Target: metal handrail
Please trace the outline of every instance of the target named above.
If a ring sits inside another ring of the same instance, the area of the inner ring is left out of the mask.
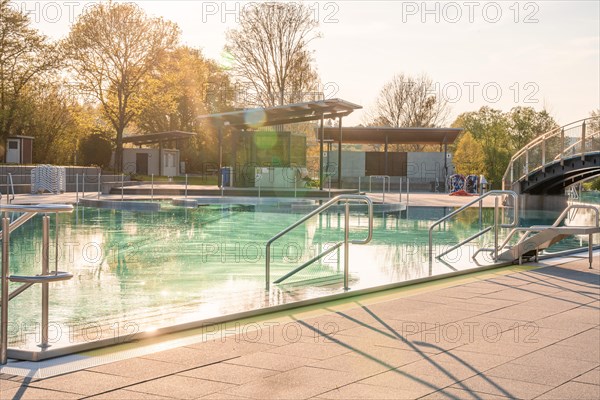
[[[345,289],[348,289],[348,261],[349,244],[366,244],[371,241],[373,233],[373,203],[369,197],[361,195],[338,195],[320,206],[277,234],[267,241],[265,249],[265,254],[266,258],[265,265],[265,280],[267,291],[270,287],[270,276],[271,248],[271,244],[309,219],[321,213],[340,202],[345,200],[345,215],[344,238],[343,244],[344,246],[344,283]],[[351,201],[356,202],[364,202],[368,208],[368,219],[369,223],[368,228],[368,234],[366,238],[362,240],[349,240],[349,204]],[[303,268],[333,251],[329,249],[312,259],[310,263],[303,264]],[[299,272],[297,267],[293,272],[294,273]],[[292,275],[286,274],[286,278]]]
[[[564,154],[570,151],[574,148],[581,144],[582,140],[581,139],[579,140],[563,150],[563,151],[554,158],[554,161],[562,159]],[[585,140],[588,140],[593,137],[600,135],[600,131],[596,131],[591,134],[588,135],[586,134]],[[577,153],[573,154],[574,155]]]
[[[0,205],[0,213],[3,213],[1,238],[2,242],[2,257],[0,279],[1,294],[0,301],[0,365],[6,364],[8,359],[8,317],[9,301],[36,283],[42,283],[42,302],[41,347],[45,350],[49,345],[49,283],[61,280],[70,279],[73,275],[58,271],[58,223],[55,223],[56,230],[55,237],[56,252],[54,273],[50,275],[49,266],[49,250],[50,240],[49,233],[50,221],[48,213],[53,213],[57,215],[61,212],[72,212],[74,206],[68,205],[49,205]],[[42,271],[40,275],[32,276],[9,276],[10,258],[10,233],[39,213],[44,213],[42,235]],[[25,213],[11,223],[8,212],[20,212]],[[9,285],[11,281],[23,284],[9,293]]]
[[[548,226],[542,225],[538,225],[530,227],[516,227],[511,230],[504,241],[497,247],[497,250],[493,249],[483,248],[474,253],[472,257],[474,260],[481,251],[500,251],[506,247],[514,235],[519,232],[525,232],[526,234],[521,237],[515,245],[519,245],[526,240],[530,233],[535,232],[540,232],[548,228],[554,228],[559,226],[569,214],[572,209],[589,209],[594,211],[596,218],[595,225],[598,229],[600,226],[600,210],[596,206],[584,204],[572,204],[565,208],[552,225]]]
[[[15,193],[13,180],[12,175],[13,174],[9,173],[7,175],[7,204],[10,204],[15,198]],[[12,195],[11,197],[9,194],[9,188]]]
[[[512,186],[515,181],[521,179],[524,175],[515,179],[514,174],[514,165],[516,161],[523,156],[525,156],[526,171],[529,169],[529,152],[541,144],[542,150],[542,160],[541,165],[535,167],[531,170],[533,171],[546,165],[545,157],[546,149],[545,143],[551,138],[560,135],[561,141],[561,146],[558,158],[562,160],[566,150],[572,147],[564,148],[564,138],[565,130],[581,127],[581,139],[575,144],[579,144],[586,140],[586,123],[592,121],[600,122],[600,117],[595,116],[582,119],[572,122],[561,127],[556,128],[537,137],[532,140],[526,145],[512,156],[502,179],[503,188],[508,190],[508,186]],[[585,147],[582,152],[585,153]],[[508,179],[510,174],[510,180]]]
[[[372,178],[381,179],[382,179],[382,202],[385,203],[385,197],[386,187],[385,183],[387,178],[388,186],[388,192],[391,192],[391,180],[390,176],[386,175],[370,175],[369,178],[369,191],[371,194],[372,190]]]
[[[445,221],[455,216],[476,203],[479,203],[480,219],[482,214],[483,199],[490,196],[499,196],[510,195],[513,199],[513,221],[509,224],[499,224],[498,221],[497,213],[499,205],[496,197],[494,219],[494,227],[495,242],[497,242],[498,232],[498,228],[508,228],[517,227],[519,218],[518,207],[518,196],[514,191],[506,190],[492,190],[484,194],[464,205],[458,209],[436,221],[429,228],[429,246],[428,250],[430,264],[433,259],[433,229]],[[467,238],[451,249],[451,251],[471,241],[489,231],[491,229],[485,228],[478,233]],[[448,253],[448,250],[437,257],[438,258]]]

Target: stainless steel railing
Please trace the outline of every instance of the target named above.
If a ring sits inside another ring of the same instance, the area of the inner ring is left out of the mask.
[[[482,226],[482,217],[483,199],[491,196],[495,197],[494,216],[494,224],[489,227],[483,228],[475,234],[469,237],[440,254],[435,257],[438,258],[442,257],[469,242],[492,230],[494,231],[494,236],[495,260],[498,256],[498,240],[499,228],[512,228],[517,226],[519,218],[518,209],[518,196],[514,191],[506,190],[493,190],[482,195],[449,214],[434,222],[429,228],[429,246],[428,251],[430,264],[433,260],[433,229],[445,221],[454,217],[473,205],[479,202],[479,218],[480,226]],[[513,220],[508,224],[503,224],[499,222],[499,196],[505,196],[507,195],[513,197]]]
[[[344,224],[344,240],[327,249],[277,280],[273,283],[279,283],[295,274],[321,258],[343,246],[344,254],[344,289],[348,291],[349,271],[349,244],[366,244],[371,241],[373,233],[373,203],[367,196],[359,195],[340,195],[333,198],[305,216],[267,241],[265,252],[266,257],[265,266],[265,281],[267,291],[270,287],[271,281],[271,244],[288,233],[312,217],[320,214],[340,202],[345,202],[344,213],[345,217]],[[368,234],[366,238],[362,240],[349,240],[349,233],[350,225],[349,221],[350,207],[350,202],[357,202],[367,204],[368,210]]]
[[[5,215],[1,218],[2,230],[0,237],[2,244],[2,258],[0,280],[1,293],[0,298],[0,365],[6,364],[8,359],[8,305],[9,301],[36,283],[42,284],[42,302],[41,349],[49,347],[48,333],[49,325],[49,283],[58,281],[71,279],[73,275],[58,270],[58,213],[72,212],[74,206],[68,205],[48,205],[0,205],[0,212]],[[42,226],[42,270],[40,275],[26,276],[10,275],[10,233],[39,213],[43,213]],[[55,247],[55,267],[53,272],[49,271],[50,221],[49,213],[55,213],[56,217]],[[16,282],[23,284],[9,293],[9,282]],[[9,212],[24,213],[11,223]]]
[[[600,142],[597,133],[600,122],[600,117],[596,116],[576,121],[559,128],[554,129],[535,138],[512,156],[502,179],[503,189],[511,189],[515,183],[524,178],[530,173],[540,168],[544,169],[549,164],[558,160],[562,163],[565,158],[580,155],[583,159],[586,153],[600,151]]]

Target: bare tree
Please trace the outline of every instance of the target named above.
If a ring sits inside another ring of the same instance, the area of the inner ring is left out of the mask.
[[[252,89],[258,105],[266,107],[306,100],[306,94],[317,91],[318,76],[312,62],[311,52],[308,47],[309,43],[320,35],[315,30],[318,25],[309,9],[301,3],[258,3],[246,8],[241,16],[239,27],[227,31],[227,44],[225,49],[233,59],[233,74],[243,84],[249,85]]]
[[[449,111],[449,107],[446,101],[435,94],[433,81],[425,75],[414,78],[401,73],[396,75],[382,87],[374,106],[366,115],[365,124],[375,126],[400,127],[437,127],[446,122]],[[395,145],[395,151],[424,151],[424,145]]]
[[[433,81],[425,75],[414,78],[401,74],[397,74],[387,83],[382,88],[376,101],[375,106],[368,115],[369,123],[379,126],[400,127],[437,127],[445,122],[449,112],[448,103],[443,99],[435,95]]]
[[[133,3],[115,3],[109,2],[96,4],[75,23],[65,43],[65,47],[69,56],[70,65],[75,72],[75,78],[83,92],[90,95],[100,102],[104,115],[116,131],[115,168],[120,169],[122,165],[122,140],[124,130],[139,111],[142,94],[141,88],[145,80],[160,63],[167,52],[176,46],[179,36],[179,30],[176,25],[160,18],[150,18]]]

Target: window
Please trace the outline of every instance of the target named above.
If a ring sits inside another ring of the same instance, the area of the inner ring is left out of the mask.
[[[15,140],[12,140],[8,141],[8,148],[11,149],[15,149],[15,150],[19,148],[18,143],[19,142]]]

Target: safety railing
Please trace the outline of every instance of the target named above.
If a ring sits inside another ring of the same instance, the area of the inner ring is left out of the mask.
[[[478,232],[470,236],[462,241],[436,256],[438,259],[481,236],[493,230],[494,234],[495,260],[498,256],[498,242],[499,228],[512,228],[517,226],[519,221],[518,204],[518,197],[515,192],[508,190],[493,190],[482,195],[449,214],[434,222],[429,228],[429,245],[428,250],[429,262],[432,263],[433,259],[433,229],[442,223],[454,217],[473,205],[479,202],[479,225],[483,225],[482,217],[483,199],[487,197],[494,197],[494,220],[493,225],[482,229]],[[513,211],[513,217],[511,222],[507,224],[500,223],[500,218],[499,214],[500,204],[499,205],[500,196],[508,196],[512,197]]]
[[[549,228],[557,228],[569,215],[571,210],[587,209],[595,212],[595,227],[600,229],[600,210],[595,206],[587,204],[573,204],[566,207],[551,226],[516,227],[511,230],[504,241],[494,249],[486,248],[479,249],[471,256],[475,260],[480,252],[494,252],[497,254],[506,248],[514,236],[519,233],[524,233],[513,246],[514,247],[521,245],[524,241],[528,239],[530,234],[541,232]],[[591,269],[592,248],[590,236],[589,256]],[[536,250],[535,255],[536,262],[539,255],[539,248],[532,248],[529,250]],[[519,263],[521,263],[521,255],[519,258]]]
[[[319,254],[283,276],[273,283],[280,283],[327,255],[343,246],[344,254],[344,289],[349,290],[349,244],[366,244],[371,241],[373,233],[373,203],[367,196],[359,195],[340,195],[331,199],[267,241],[265,254],[266,256],[265,271],[266,289],[270,289],[271,279],[271,245],[276,241],[309,219],[320,214],[341,202],[344,202],[344,240],[335,244]],[[366,203],[368,210],[368,234],[366,238],[362,240],[349,240],[350,223],[349,219],[351,202]]]
[[[74,206],[68,205],[52,205],[0,205],[0,213],[4,213],[1,219],[2,227],[0,234],[0,240],[2,240],[2,259],[0,279],[1,292],[0,303],[0,365],[6,364],[8,359],[8,302],[33,285],[38,283],[42,284],[42,305],[41,340],[40,348],[44,349],[49,347],[49,283],[71,279],[72,274],[58,270],[58,213],[72,212]],[[42,225],[42,266],[40,275],[28,276],[10,275],[10,236],[13,231],[38,214],[43,212]],[[50,240],[50,220],[49,213],[55,213],[55,264],[53,273],[49,268],[50,258],[49,254]],[[22,213],[12,224],[8,212]],[[9,293],[9,282],[21,283],[23,284]]]
[[[576,121],[559,128],[554,129],[535,138],[512,156],[502,180],[503,190],[512,189],[514,183],[526,178],[530,173],[540,168],[544,170],[547,164],[560,160],[562,164],[563,159],[580,155],[583,159],[586,153],[600,151],[600,138],[597,133],[600,129],[600,117],[595,116]]]

